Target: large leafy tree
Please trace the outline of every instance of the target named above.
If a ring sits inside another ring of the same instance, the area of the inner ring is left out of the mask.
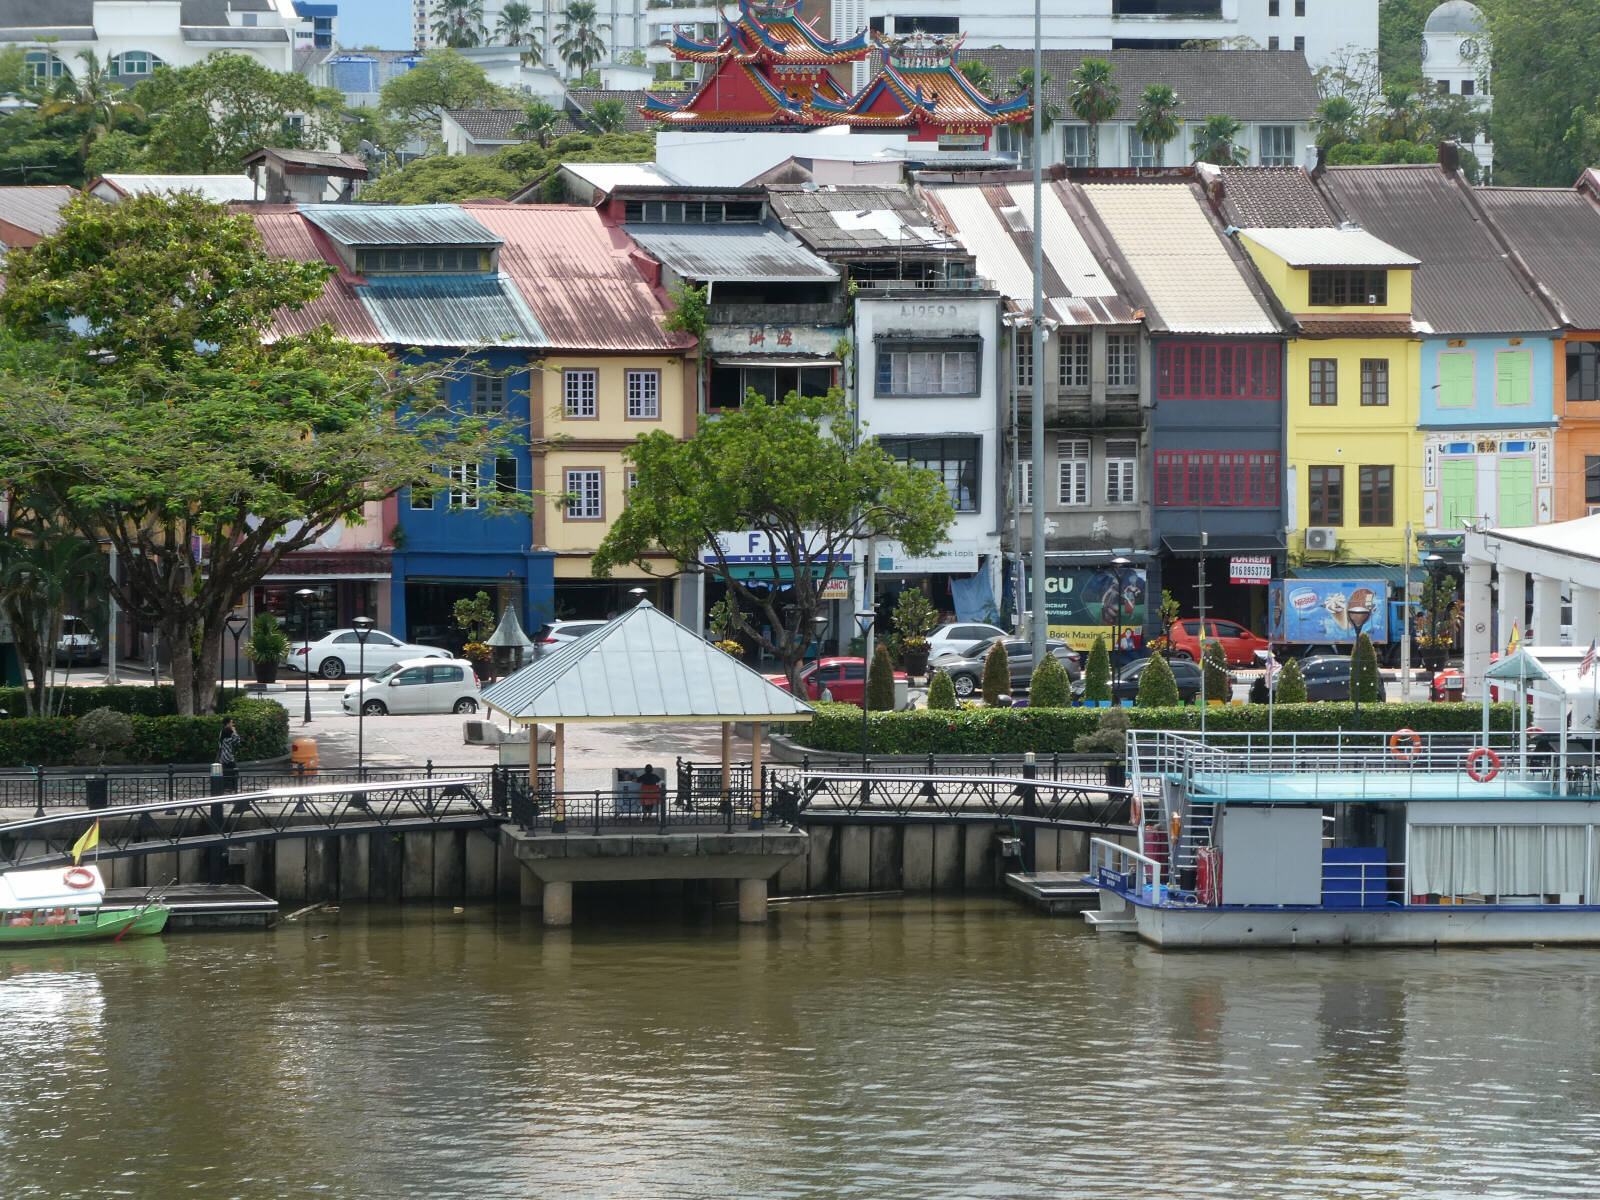
[[[611,29],[610,24],[598,22],[598,7],[592,0],[572,0],[562,14],[563,19],[554,29],[554,48],[568,68],[579,75],[585,74],[605,57],[606,49],[600,34]]]
[[[225,621],[236,600],[293,551],[312,545],[336,523],[408,485],[431,480],[435,463],[491,458],[509,440],[508,431],[437,409],[437,380],[454,366],[406,369],[375,348],[346,343],[327,330],[270,339],[274,312],[302,307],[320,294],[329,268],[267,256],[250,219],[191,195],[136,197],[114,206],[82,198],[67,206],[63,227],[36,247],[7,256],[7,287],[0,304],[0,474],[66,530],[116,549],[125,577],[108,583],[131,618],[160,632],[169,645],[180,713],[212,711]],[[484,488],[490,505],[509,502]]]
[[[1570,187],[1583,169],[1596,164],[1600,146],[1584,135],[1600,105],[1600,38],[1596,32],[1593,0],[1479,0],[1489,26],[1493,72],[1493,119],[1496,183]]]
[[[105,567],[95,544],[49,525],[22,502],[13,504],[13,522],[0,542],[0,612],[12,629],[18,653],[30,676],[24,699],[29,715],[54,716],[63,697],[52,689],[54,648],[61,635],[63,613],[80,606],[104,587]]]
[[[796,694],[800,694],[799,670],[812,635],[830,565],[867,537],[896,537],[913,553],[930,553],[942,538],[954,515],[948,495],[937,474],[896,461],[874,440],[854,440],[852,413],[837,390],[828,395],[769,403],[752,392],[744,407],[703,425],[694,437],[682,442],[662,430],[643,435],[623,454],[638,477],[625,505],[592,559],[593,574],[604,576],[623,564],[637,564],[647,571],[660,570],[660,555],[672,561],[671,571],[702,573],[723,580],[738,606],[742,632],[780,660]],[[773,579],[792,571],[793,587],[783,593],[740,576],[718,534],[751,530],[765,535]]]
[[[1115,67],[1105,59],[1085,58],[1073,74],[1067,102],[1075,115],[1089,126],[1091,165],[1099,165],[1098,128],[1101,123],[1114,117],[1120,105],[1120,88],[1113,81]]]
[[[1157,165],[1164,165],[1164,147],[1177,138],[1182,123],[1178,115],[1182,100],[1170,86],[1163,84],[1151,84],[1146,87],[1140,97],[1135,127],[1141,138],[1155,146]]]
[[[440,138],[439,121],[443,110],[499,106],[519,108],[521,101],[517,95],[491,82],[483,69],[454,50],[446,48],[429,52],[415,67],[386,81],[380,93],[380,106],[411,135],[436,141]]]
[[[127,98],[126,90],[110,80],[92,49],[78,52],[80,68],[76,74],[61,78],[53,96],[39,107],[39,116],[70,115],[82,120],[83,128],[79,146],[80,159],[87,162],[93,144],[112,130],[120,119],[131,117],[143,118],[145,110]]]

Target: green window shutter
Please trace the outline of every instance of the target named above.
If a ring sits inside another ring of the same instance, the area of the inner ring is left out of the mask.
[[[1477,520],[1477,462],[1473,456],[1444,457],[1440,462],[1441,506],[1440,529],[1453,531],[1461,528],[1460,522],[1463,518]]]
[[[1475,354],[1469,351],[1441,352],[1438,356],[1438,370],[1439,388],[1437,404],[1438,408],[1471,408],[1475,403]]]
[[[1534,524],[1534,461],[1528,457],[1500,457],[1497,462],[1497,490],[1498,510],[1496,523],[1503,526],[1525,526]]]
[[[1496,355],[1496,393],[1495,402],[1497,406],[1525,406],[1531,404],[1531,351],[1498,351]]]

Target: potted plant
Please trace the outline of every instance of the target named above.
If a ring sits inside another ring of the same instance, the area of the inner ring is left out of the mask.
[[[1456,593],[1456,584],[1454,578],[1435,572],[1425,581],[1421,599],[1421,611],[1416,618],[1416,626],[1424,667],[1432,673],[1443,669],[1448,654],[1461,631],[1463,620],[1462,604]]]
[[[254,619],[250,635],[243,647],[242,652],[254,665],[255,681],[259,684],[268,684],[276,681],[278,667],[286,661],[291,645],[289,637],[285,634],[275,617],[269,613],[258,613]]]
[[[936,628],[937,615],[925,596],[918,590],[906,590],[901,593],[894,610],[892,620],[899,647],[901,667],[908,675],[921,676],[927,672],[929,649],[928,635]]]

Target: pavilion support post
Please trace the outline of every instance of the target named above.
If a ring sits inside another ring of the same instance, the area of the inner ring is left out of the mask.
[[[573,911],[573,886],[571,881],[559,880],[553,880],[544,882],[543,889],[542,922],[545,926],[566,927],[572,925]]]
[[[751,815],[749,828],[756,831],[764,827],[764,783],[762,769],[763,725],[758,722],[752,725],[751,784]],[[741,881],[741,919],[747,919],[743,916],[744,904],[744,883]],[[761,881],[764,904],[765,882]]]
[[[738,881],[738,894],[739,922],[748,924],[765,923],[768,918],[768,890],[766,878],[743,878]]]
[[[566,830],[566,806],[564,782],[565,755],[564,750],[564,723],[555,723],[554,730],[553,763],[554,809],[553,831],[563,834]],[[548,918],[549,890],[547,886],[546,893],[546,924],[551,923]],[[568,923],[570,920],[570,886],[567,899]]]
[[[721,792],[720,801],[725,806],[731,805],[732,733],[731,722],[723,722],[721,726]],[[731,813],[731,807],[724,810]]]

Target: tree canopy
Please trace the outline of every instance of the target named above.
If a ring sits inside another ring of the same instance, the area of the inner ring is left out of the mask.
[[[413,136],[437,143],[440,117],[444,110],[483,107],[521,107],[521,96],[491,82],[481,67],[451,48],[431,50],[414,68],[388,79],[380,91],[380,108]]]
[[[597,136],[573,134],[558,139],[546,150],[533,143],[506,147],[489,156],[428,156],[379,177],[363,190],[363,200],[397,203],[449,202],[486,197],[505,197],[549,174],[562,162],[613,162],[652,161],[655,145],[651,134],[612,134]]]
[[[1600,35],[1596,32],[1594,4],[1589,0],[1479,0],[1489,26],[1492,49],[1496,183],[1570,187],[1585,168],[1600,162],[1600,140],[1588,136],[1600,107]]]
[[[853,415],[837,390],[822,398],[793,395],[772,404],[752,392],[743,407],[704,424],[694,436],[681,442],[663,430],[643,435],[623,454],[638,480],[591,561],[594,574],[603,577],[621,565],[709,574],[722,580],[736,600],[743,634],[780,659],[798,695],[798,675],[830,568],[865,537],[898,538],[911,554],[932,552],[954,516],[949,496],[937,474],[896,461],[873,439],[855,441]],[[774,579],[793,573],[793,587],[782,591],[740,576],[717,535],[746,530],[764,535]]]
[[[61,229],[34,248],[12,251],[0,315],[0,474],[42,519],[118,551],[123,575],[108,584],[132,619],[160,631],[171,650],[180,713],[211,711],[225,619],[237,599],[292,551],[310,546],[340,520],[358,518],[365,504],[433,477],[435,463],[492,458],[512,440],[512,430],[440,410],[436,382],[456,364],[408,369],[375,348],[343,342],[328,330],[271,338],[274,311],[301,308],[320,293],[329,268],[267,256],[250,219],[190,195],[133,197],[114,207],[83,197],[68,204]],[[510,503],[485,487],[484,503]]]

